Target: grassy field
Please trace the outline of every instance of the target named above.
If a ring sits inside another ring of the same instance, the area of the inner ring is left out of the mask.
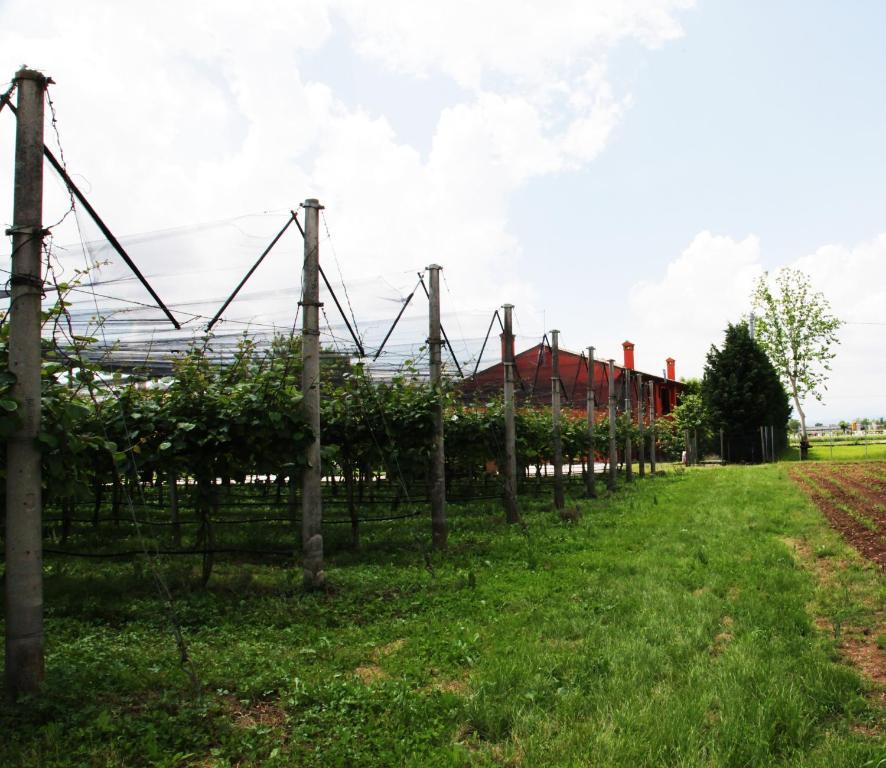
[[[830,460],[841,461],[886,460],[886,443],[872,443],[868,445],[849,445],[836,443],[832,446],[825,444],[812,442],[810,446],[809,455],[809,460],[824,461]],[[799,461],[799,447],[791,446],[783,453],[782,460]]]
[[[544,502],[524,503],[525,528],[505,526],[496,505],[451,507],[450,550],[428,560],[422,547],[426,520],[368,527],[359,554],[340,546],[329,562],[330,593],[303,595],[297,569],[281,564],[220,563],[208,589],[197,588],[197,564],[162,565],[199,686],[181,667],[167,612],[154,591],[146,564],[47,561],[47,695],[18,709],[0,709],[0,765],[5,766],[669,766],[879,766],[886,750],[875,692],[837,653],[842,629],[850,625],[875,633],[883,595],[882,576],[841,542],[778,466],[701,468],[654,478],[595,502],[569,500],[581,519],[563,521]]]

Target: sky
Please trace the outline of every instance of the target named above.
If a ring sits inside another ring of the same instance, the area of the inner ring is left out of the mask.
[[[886,21],[886,6],[878,2],[624,0],[620,2],[409,2],[405,0],[279,2],[112,3],[0,1],[0,70],[7,79],[24,63],[51,76],[58,133],[68,169],[162,295],[196,329],[215,310],[298,203],[314,196],[325,205],[320,256],[334,285],[347,292],[362,334],[376,346],[424,267],[435,262],[444,266],[443,319],[461,362],[473,365],[495,307],[514,303],[519,347],[528,347],[556,327],[567,350],[595,346],[598,357],[622,360],[621,341],[634,341],[638,369],[659,374],[667,356],[676,357],[678,376],[701,376],[709,345],[720,344],[725,326],[746,316],[755,279],[789,265],[805,270],[845,324],[824,401],[805,403],[809,423],[886,415],[886,142],[886,50],[878,36]],[[224,317],[227,330],[291,326],[298,297],[301,243],[289,232]],[[0,126],[0,217],[11,223],[14,120],[4,111]],[[77,243],[98,237],[89,223],[71,215],[53,231],[68,271],[83,262]],[[418,349],[426,336],[426,305],[414,300],[391,349]],[[100,274],[105,294],[148,301],[119,264],[108,263]],[[56,222],[68,210],[64,190],[47,169],[45,221]],[[107,249],[93,243],[88,256],[114,262]],[[345,334],[336,316],[329,317],[330,338]],[[47,144],[58,147],[55,131],[47,121]],[[492,343],[483,361],[493,363],[498,344]]]

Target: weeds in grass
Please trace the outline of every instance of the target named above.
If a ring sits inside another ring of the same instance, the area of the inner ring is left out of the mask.
[[[408,524],[365,525],[359,553],[350,549],[347,532],[330,531],[327,547],[335,591],[305,595],[295,565],[220,562],[208,589],[200,590],[191,564],[164,567],[191,651],[205,685],[202,698],[190,699],[159,604],[146,576],[127,564],[47,563],[47,689],[45,697],[17,710],[0,707],[0,765],[205,766],[444,766],[543,765],[660,766],[800,765],[821,768],[872,766],[882,755],[876,704],[859,675],[833,657],[833,643],[816,634],[812,615],[827,616],[842,632],[870,626],[883,590],[879,575],[843,548],[798,491],[772,467],[727,467],[634,483],[632,489],[595,500],[569,499],[584,514],[564,525],[544,501],[521,500],[522,526],[493,524],[497,511],[480,505],[450,506],[450,549],[428,563]],[[830,569],[821,579],[797,565],[783,539],[799,542],[813,569]]]

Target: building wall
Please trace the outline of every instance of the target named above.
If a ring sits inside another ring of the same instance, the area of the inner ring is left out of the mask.
[[[516,398],[519,405],[550,405],[552,392],[552,359],[550,347],[540,344],[515,355]],[[587,361],[584,356],[561,349],[559,353],[562,407],[586,412],[588,383]],[[503,364],[497,363],[462,383],[462,390],[467,397],[490,396],[500,393],[503,387]],[[656,416],[667,415],[677,403],[677,396],[682,387],[680,383],[640,372],[645,383],[653,379]],[[603,414],[607,411],[609,394],[607,362],[595,359],[593,382],[595,409]],[[624,405],[624,367],[615,366],[615,386],[620,412]],[[631,372],[631,412],[637,413],[637,372]]]

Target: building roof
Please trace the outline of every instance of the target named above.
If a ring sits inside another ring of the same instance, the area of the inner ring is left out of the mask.
[[[514,355],[515,373],[515,390],[518,401],[550,405],[552,393],[552,350],[548,344],[540,343]],[[561,394],[561,404],[565,407],[586,409],[588,386],[588,368],[586,355],[559,348],[559,359]],[[463,382],[461,388],[466,395],[491,395],[503,389],[504,364],[499,362],[481,371]],[[637,381],[640,376],[644,382],[653,381],[659,406],[662,391],[666,392],[670,404],[665,408],[657,408],[658,413],[668,412],[675,402],[675,397],[683,388],[682,384],[659,375],[631,370],[633,398],[636,398]],[[596,407],[603,407],[608,401],[608,362],[595,359],[593,369],[593,390]],[[626,367],[615,365],[614,369],[616,389],[623,394],[623,383]]]

